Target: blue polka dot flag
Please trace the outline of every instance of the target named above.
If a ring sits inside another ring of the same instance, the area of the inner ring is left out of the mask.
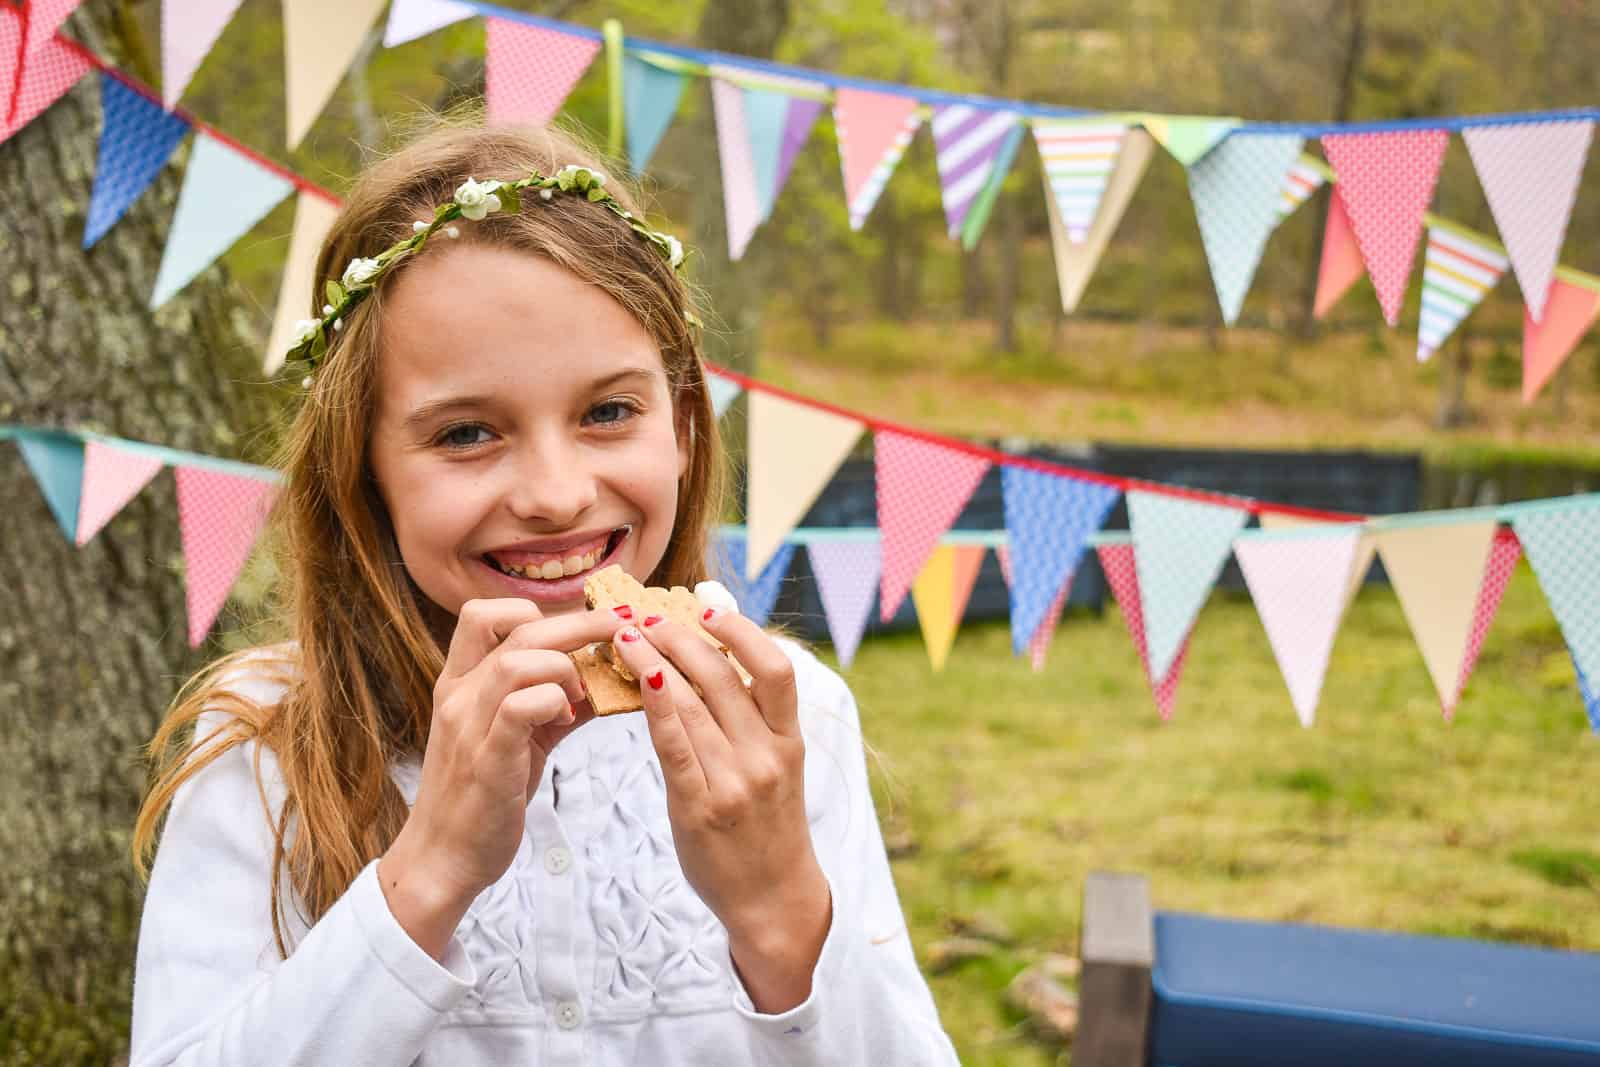
[[[1134,490],[1127,494],[1136,568],[1149,647],[1149,674],[1156,683],[1164,680],[1231,551],[1233,538],[1250,518],[1248,510],[1181,497]]]
[[[142,192],[152,183],[190,127],[184,119],[166,110],[108,73],[101,72],[102,125],[96,169],[82,246],[89,249],[118,221]]]
[[[1020,656],[1028,647],[1060,589],[1076,569],[1089,537],[1099,530],[1121,493],[1117,488],[1033,469],[1005,464],[1001,470],[1003,502],[1014,579],[1011,584],[1011,628],[1013,652]]]
[[[1284,182],[1299,156],[1303,139],[1294,134],[1248,134],[1234,133],[1189,167],[1189,185],[1205,250],[1225,322],[1234,324],[1259,263],[1266,241],[1281,219],[1279,210]]]
[[[1574,663],[1578,687],[1592,731],[1600,735],[1600,693],[1591,684],[1581,668],[1577,668],[1575,656]],[[1569,655],[1573,651],[1569,648]]]
[[[1513,525],[1560,627],[1580,676],[1588,683],[1600,678],[1600,495],[1550,501],[1548,505],[1521,511],[1513,517]],[[1593,717],[1592,689],[1584,694]]]
[[[726,535],[718,533],[714,538],[711,570],[713,577],[727,587],[738,602],[742,614],[761,625],[765,624],[772,610],[794,554],[794,545],[788,541],[783,544],[753,581],[745,580],[746,541],[743,535]]]

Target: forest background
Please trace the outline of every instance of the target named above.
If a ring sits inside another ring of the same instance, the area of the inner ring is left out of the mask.
[[[1584,734],[1559,636],[1525,568],[1513,582],[1458,724],[1443,728],[1393,596],[1369,590],[1345,622],[1316,732],[1296,727],[1249,602],[1216,597],[1189,668],[1190,724],[1159,727],[1117,619],[1068,621],[1044,676],[1006,659],[1002,628],[975,627],[935,685],[914,637],[869,641],[851,675],[880,764],[874,778],[912,930],[965,1063],[1050,1063],[1066,1055],[1003,996],[1022,968],[1075,950],[1076,890],[1089,867],[1119,865],[1155,873],[1158,904],[1599,948],[1600,857],[1579,801],[1550,791],[1591,771],[1595,745]],[[919,133],[861,232],[849,230],[831,121],[823,118],[745,259],[728,263],[707,83],[695,79],[644,180],[658,217],[697,249],[696,271],[718,312],[710,358],[847,407],[960,437],[1274,447],[1407,449],[1453,465],[1546,464],[1600,480],[1600,343],[1585,340],[1533,405],[1519,399],[1521,301],[1505,280],[1428,366],[1414,362],[1419,263],[1400,329],[1387,329],[1364,281],[1320,324],[1310,319],[1326,188],[1274,233],[1237,328],[1222,327],[1181,166],[1158,152],[1077,313],[1059,311],[1037,155],[1023,148],[978,248],[965,254],[946,235],[930,141]],[[888,0],[503,0],[505,6],[594,26],[613,16],[632,34],[906,84],[1094,109],[1229,114],[1256,120],[1359,120],[1586,106],[1600,102],[1600,13],[1584,2],[1269,0]],[[0,884],[0,1063],[111,1063],[123,1056],[140,889],[126,861],[128,831],[145,779],[139,751],[182,678],[223,647],[244,640],[267,572],[252,566],[211,642],[196,652],[183,644],[182,564],[170,483],[153,485],[86,548],[62,542],[20,459],[1,464],[0,569],[0,695],[13,720],[0,737],[0,842],[12,871]],[[184,150],[100,246],[78,250],[99,125],[98,89],[90,78],[0,149],[0,420],[88,429],[259,462],[289,398],[263,383],[260,363],[292,220],[287,202],[160,313],[144,309],[179,187]],[[468,22],[389,51],[375,32],[311,134],[295,152],[284,150],[281,12],[275,0],[246,0],[183,99],[194,114],[338,194],[369,153],[392,143],[407,115],[482,93],[482,23]],[[159,4],[153,0],[87,0],[64,31],[148,84],[159,85]],[[1432,209],[1487,234],[1495,228],[1460,138],[1453,139]],[[1595,272],[1600,202],[1591,156],[1561,262]],[[572,95],[563,118],[604,138],[605,88],[599,63]],[[957,965],[928,954],[950,932],[989,931],[992,951]],[[1022,773],[1041,787],[1004,808],[986,783]],[[1073,693],[1070,724],[1039,717]]]

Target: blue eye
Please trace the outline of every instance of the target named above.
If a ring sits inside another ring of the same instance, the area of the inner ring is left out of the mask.
[[[609,425],[621,423],[638,414],[636,406],[628,402],[620,400],[611,400],[597,405],[590,410],[589,417],[592,422],[602,425]]]
[[[435,440],[435,444],[440,444],[453,449],[460,450],[471,447],[481,442],[474,440],[462,440],[460,435],[466,432],[487,432],[481,423],[462,423],[446,428]]]

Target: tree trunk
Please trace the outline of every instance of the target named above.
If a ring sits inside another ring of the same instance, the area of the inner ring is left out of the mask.
[[[172,475],[161,475],[87,546],[78,549],[63,537],[17,450],[0,449],[0,491],[11,504],[0,510],[0,651],[0,704],[7,716],[0,743],[0,849],[9,870],[0,883],[0,1063],[107,1063],[126,1049],[135,940],[142,892],[127,857],[132,824],[146,779],[141,753],[181,681],[219,648],[187,649],[180,537]],[[0,309],[0,419],[27,425],[90,429],[215,455],[238,456],[242,431],[268,423],[272,391],[260,383],[260,349],[268,323],[250,318],[246,337],[232,325],[238,302],[213,268],[155,315],[146,307],[177,195],[181,168],[169,167],[93,250],[80,249],[100,125],[98,79],[92,74],[0,149],[0,258],[6,273]],[[80,8],[67,30],[95,51],[122,62],[155,52],[119,6],[99,3]]]

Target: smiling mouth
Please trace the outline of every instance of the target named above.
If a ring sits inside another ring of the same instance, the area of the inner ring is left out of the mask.
[[[502,573],[522,580],[552,582],[568,579],[586,574],[613,555],[631,531],[631,525],[624,525],[612,531],[602,548],[586,553],[569,555],[559,560],[552,558],[539,563],[531,563],[521,566],[509,565],[498,559],[491,553],[484,553],[481,558],[487,564]]]

